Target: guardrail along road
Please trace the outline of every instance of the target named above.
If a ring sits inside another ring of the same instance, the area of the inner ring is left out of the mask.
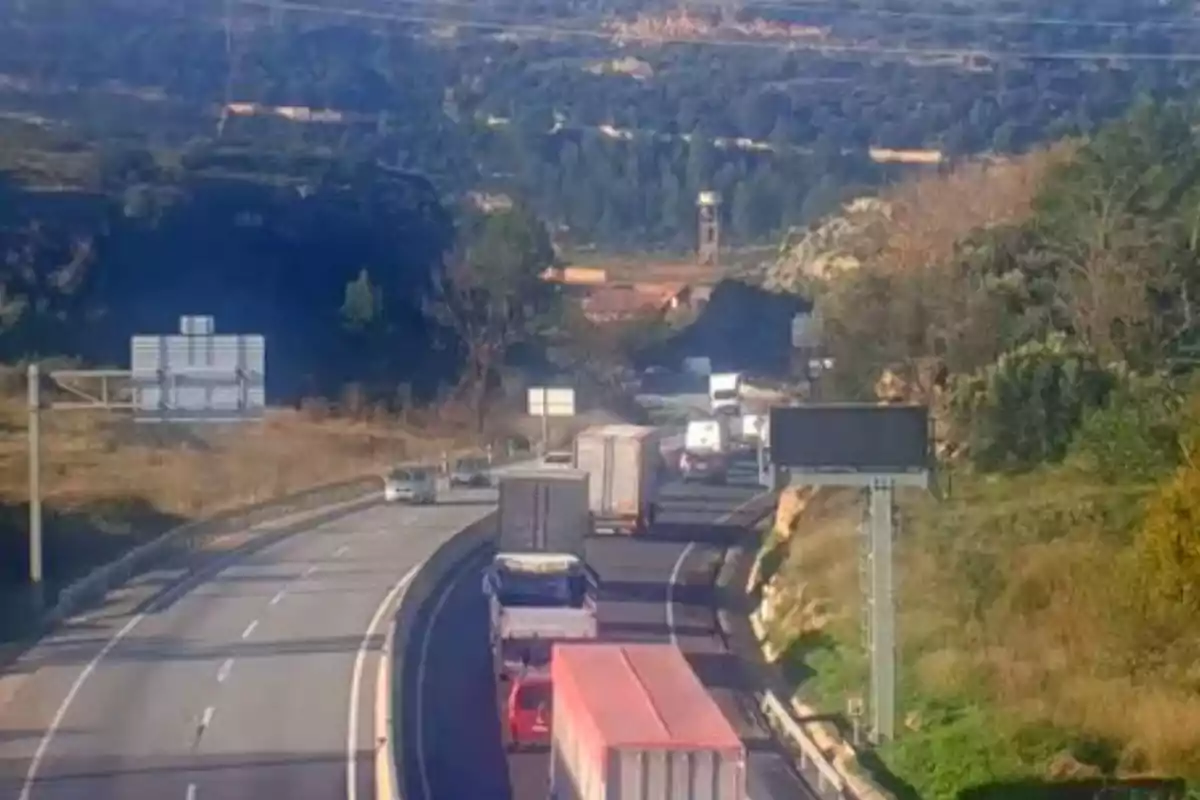
[[[143,574],[88,618],[70,621],[36,647],[0,685],[0,795],[21,800],[201,800],[373,798],[373,708],[377,652],[391,622],[390,607],[406,574],[447,538],[492,510],[494,490],[444,492],[436,506],[414,507],[359,504],[343,514],[307,515],[264,525],[268,528],[291,525],[295,533],[243,556],[195,554],[184,564]]]
[[[589,542],[588,558],[605,581],[600,601],[601,638],[623,641],[678,641],[698,674],[750,746],[750,796],[756,800],[792,800],[814,796],[793,771],[790,761],[780,755],[760,722],[737,659],[726,651],[714,621],[712,582],[726,544],[774,505],[755,483],[753,464],[747,461],[738,465],[727,487],[675,484],[664,487],[657,524],[652,538],[599,537]],[[419,659],[417,669],[406,670],[398,729],[402,732],[406,800],[465,800],[469,798],[545,800],[549,762],[546,752],[505,753],[500,738],[499,699],[491,671],[486,603],[481,591],[481,560],[453,574],[431,598],[416,623],[406,658]]]

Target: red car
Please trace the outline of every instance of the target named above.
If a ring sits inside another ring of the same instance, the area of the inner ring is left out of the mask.
[[[548,672],[539,672],[520,676],[512,681],[507,701],[506,720],[508,735],[508,744],[511,749],[518,750],[524,745],[545,746],[549,744],[551,723],[551,681]]]

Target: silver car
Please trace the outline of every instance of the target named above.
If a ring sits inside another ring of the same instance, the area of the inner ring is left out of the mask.
[[[437,498],[437,473],[431,468],[421,467],[396,468],[385,477],[384,498],[386,502],[405,502],[415,504],[434,504]]]
[[[449,483],[451,487],[461,486],[468,487],[487,487],[492,485],[491,466],[486,458],[476,457],[464,457],[456,461],[449,475]]]

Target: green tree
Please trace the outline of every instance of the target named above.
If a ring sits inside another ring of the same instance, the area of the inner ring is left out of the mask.
[[[341,313],[343,323],[347,329],[356,332],[365,332],[382,322],[383,313],[382,296],[381,291],[372,284],[368,270],[363,267],[355,280],[348,282],[345,289]]]
[[[1115,382],[1113,374],[1104,368],[1091,351],[1056,334],[1045,341],[1031,342],[1002,356],[996,363],[956,382],[951,403],[958,422],[965,430],[972,460],[981,470],[1026,469],[1040,463],[1060,461],[1066,454],[1070,443],[1084,415],[1105,402]]]
[[[520,204],[513,208],[467,219],[461,234],[459,247],[435,289],[435,298],[429,307],[433,315],[457,334],[467,363],[462,385],[469,394],[478,424],[482,428],[489,386],[513,346],[538,336],[554,323],[560,302],[555,288],[541,278],[544,271],[554,263],[554,251],[546,228],[528,208]]]

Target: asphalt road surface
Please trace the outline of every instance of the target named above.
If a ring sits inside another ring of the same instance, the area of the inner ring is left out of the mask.
[[[749,793],[752,800],[787,800],[816,797],[798,777],[751,712],[744,672],[716,634],[711,583],[726,545],[757,519],[770,501],[755,484],[752,465],[740,466],[727,487],[675,484],[665,487],[655,532],[646,540],[607,536],[589,541],[588,558],[604,580],[600,606],[601,638],[617,641],[676,641],[688,655],[693,667],[745,740],[749,750]],[[506,753],[500,740],[499,696],[491,674],[486,603],[480,589],[482,562],[456,573],[433,597],[412,638],[420,661],[401,690],[419,703],[406,699],[401,724],[405,736],[404,761],[408,800],[452,800],[484,799],[545,800],[548,776],[548,755],[544,752]]]
[[[0,796],[25,800],[207,800],[373,798],[373,706],[377,659],[398,582],[444,540],[489,511],[495,500],[494,490],[445,493],[436,507],[377,505],[315,524],[294,519],[295,533],[245,556],[196,555],[185,565],[148,574],[91,617],[68,625],[30,652],[24,677],[8,678],[7,700],[0,711]]]

